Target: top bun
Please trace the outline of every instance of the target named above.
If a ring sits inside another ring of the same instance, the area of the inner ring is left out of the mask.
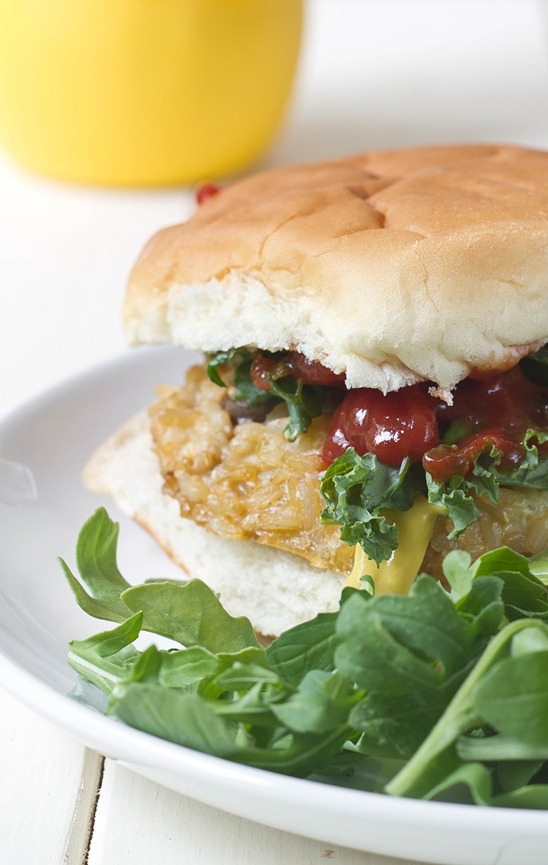
[[[348,387],[374,387],[386,392],[420,380],[432,381],[444,398],[461,379],[506,369],[548,340],[548,152],[505,146],[438,146],[362,154],[335,161],[266,171],[227,187],[204,203],[188,222],[160,231],[146,246],[132,272],[123,310],[127,338],[132,344],[169,342],[208,352],[251,345],[267,350],[294,349],[346,376]]]

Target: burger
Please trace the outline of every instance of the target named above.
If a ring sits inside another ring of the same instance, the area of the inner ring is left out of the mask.
[[[442,561],[449,550],[458,548],[473,557],[504,545],[529,556],[548,546],[548,209],[548,153],[516,146],[430,146],[363,154],[339,160],[266,171],[219,189],[211,184],[200,191],[198,209],[186,223],[159,231],[145,247],[131,274],[123,307],[124,328],[129,344],[172,344],[203,352],[203,363],[191,367],[180,382],[159,384],[155,402],[102,445],[86,467],[83,480],[92,491],[107,495],[146,528],[189,577],[199,577],[215,590],[230,613],[247,615],[262,635],[274,635],[319,613],[336,609],[344,585],[374,585],[374,592],[406,592],[420,571],[444,580]]]

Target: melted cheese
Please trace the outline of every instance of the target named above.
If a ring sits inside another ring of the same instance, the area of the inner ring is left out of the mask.
[[[431,537],[436,519],[443,512],[433,506],[422,496],[418,496],[410,509],[403,512],[389,512],[386,517],[398,527],[398,546],[390,558],[377,566],[373,560],[369,559],[360,545],[356,545],[353,569],[344,583],[357,588],[361,586],[360,577],[369,576],[374,580],[376,594],[394,593],[399,594],[407,594],[418,573]]]

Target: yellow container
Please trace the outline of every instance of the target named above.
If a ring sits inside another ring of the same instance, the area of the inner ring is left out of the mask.
[[[0,143],[23,167],[60,179],[91,184],[133,186],[188,183],[232,173],[255,161],[266,148],[278,128],[286,106],[298,61],[302,24],[302,0],[0,0]]]

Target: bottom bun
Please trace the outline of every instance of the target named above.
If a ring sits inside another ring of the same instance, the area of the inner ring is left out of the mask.
[[[189,578],[200,578],[219,594],[222,603],[231,615],[246,615],[251,621],[255,629],[264,636],[274,636],[322,612],[335,611],[338,607],[344,577],[331,571],[315,568],[299,557],[247,540],[229,540],[212,534],[188,519],[181,517],[178,502],[163,491],[163,480],[153,448],[147,413],[143,413],[130,421],[102,445],[84,469],[83,480],[87,488],[96,493],[109,496],[119,508],[150,532],[173,560],[184,569]]]

